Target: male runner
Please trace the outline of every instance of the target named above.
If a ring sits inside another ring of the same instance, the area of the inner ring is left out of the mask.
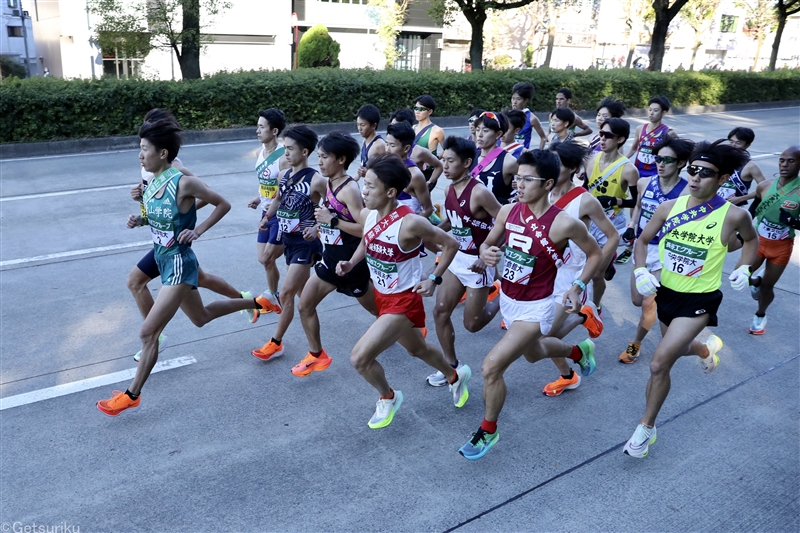
[[[315,207],[326,194],[328,181],[307,164],[308,156],[316,148],[318,137],[309,127],[302,125],[289,128],[284,133],[285,158],[291,167],[280,176],[279,188],[261,223],[261,228],[266,228],[272,218],[277,216],[281,241],[285,250],[284,255],[287,266],[287,271],[279,300],[270,294],[264,294],[270,301],[276,303],[276,312],[280,314],[274,335],[262,347],[251,352],[254,357],[266,361],[283,355],[285,349],[282,340],[294,316],[294,300],[301,292],[309,278],[312,265],[318,260],[322,253],[322,246],[316,229]]]
[[[622,153],[621,149],[630,134],[630,124],[622,118],[610,118],[602,124],[599,134],[601,138],[601,151],[595,154],[586,166],[589,174],[586,187],[589,192],[596,196],[605,210],[606,214],[621,234],[626,230],[626,222],[623,207],[635,207],[638,194],[638,183],[639,175],[636,169]],[[599,272],[595,274],[593,300],[600,311],[601,300],[606,288],[606,279],[610,280],[613,276],[613,267],[609,266],[610,274]],[[605,246],[606,238],[593,224],[590,230],[600,246]],[[626,198],[630,189],[631,199]],[[632,228],[629,233],[633,233]]]
[[[433,213],[433,207],[431,203],[430,194],[425,182],[425,177],[414,161],[409,158],[414,139],[414,131],[406,122],[390,124],[387,128],[387,153],[395,155],[404,161],[410,172],[411,180],[407,189],[401,192],[397,198],[401,204],[408,205],[414,213],[427,218]]]
[[[285,115],[280,109],[271,108],[259,112],[259,116],[256,134],[263,147],[259,150],[256,165],[256,173],[259,183],[259,195],[251,200],[247,206],[253,209],[261,209],[262,220],[278,191],[279,172],[288,168],[289,164],[284,157],[285,147],[277,141],[286,124]],[[257,235],[257,246],[258,260],[265,267],[268,288],[269,292],[277,298],[278,294],[280,275],[276,262],[284,253],[284,248],[280,238],[277,218],[271,218],[263,230],[259,227]]]
[[[623,102],[606,96],[599,104],[597,109],[596,122],[598,130],[601,128],[603,123],[610,118],[621,118],[625,112],[625,106]],[[601,150],[600,145],[600,137],[599,133],[592,137],[589,143],[590,154]]]
[[[636,224],[638,237],[660,204],[683,195],[689,195],[688,181],[680,176],[681,170],[686,166],[694,148],[694,141],[668,136],[652,148],[658,174],[647,178],[641,178],[638,183],[639,193],[631,221]],[[627,349],[621,353],[618,359],[621,363],[630,364],[634,363],[640,355],[641,344],[657,319],[655,296],[643,297],[636,289],[636,277],[631,271],[631,299],[634,306],[642,308],[634,340],[629,343]],[[659,259],[658,239],[648,242],[647,248],[646,269],[660,280],[662,265]]]
[[[479,116],[486,110],[480,109],[474,109],[471,113],[468,120],[468,125],[470,133],[466,138],[474,143],[477,139],[475,128],[475,123]],[[525,127],[523,123],[523,128]]]
[[[574,140],[564,143],[557,143],[549,149],[558,155],[561,163],[559,177],[549,195],[549,201],[567,214],[582,221],[588,230],[591,223],[595,224],[607,239],[602,249],[602,259],[598,270],[602,271],[612,261],[616,246],[617,230],[605,214],[597,199],[582,187],[575,187],[572,179],[582,165],[589,151],[582,145]],[[558,270],[554,287],[553,298],[556,308],[555,315],[549,336],[562,339],[581,323],[588,330],[590,337],[595,338],[603,332],[603,324],[592,300],[593,284],[590,280],[582,294],[580,302],[581,310],[577,313],[568,313],[568,308],[562,304],[564,295],[569,291],[574,280],[578,278],[585,267],[586,255],[570,240],[568,246],[564,253],[564,263]],[[566,359],[552,359],[561,374],[556,381],[546,384],[542,391],[546,396],[558,396],[565,390],[576,389],[580,384],[582,378],[570,368]]]
[[[495,282],[495,268],[487,267],[479,257],[479,248],[491,229],[501,206],[492,193],[469,172],[476,149],[474,143],[466,139],[450,136],[445,140],[443,158],[445,168],[444,175],[452,182],[445,191],[445,205],[446,217],[438,227],[444,231],[449,231],[458,241],[459,251],[442,276],[443,282],[437,293],[434,314],[437,335],[446,360],[454,369],[462,365],[455,353],[455,332],[450,316],[466,291],[466,303],[463,316],[464,327],[471,333],[479,331],[493,319],[499,309],[499,302],[494,301],[499,292],[499,282]],[[446,375],[438,371],[427,377],[427,384],[434,386],[442,386],[448,383]]]
[[[759,243],[756,258],[750,270],[752,276],[766,260],[766,266],[762,277],[750,277],[751,294],[758,302],[758,307],[749,331],[753,335],[764,335],[767,321],[765,312],[774,299],[774,287],[780,278],[792,255],[795,233],[800,227],[800,179],[798,175],[800,168],[800,146],[791,146],[782,152],[779,159],[779,179],[766,180],[759,184],[756,190],[756,201],[761,201],[756,209],[755,225],[757,229]]]
[[[507,130],[501,138],[501,142],[500,146],[515,158],[518,158],[525,149],[522,143],[516,140],[518,134],[524,126],[526,122],[526,116],[522,111],[514,110],[510,110],[504,114],[509,125]]]
[[[551,145],[556,142],[567,142],[575,137],[572,128],[575,123],[576,116],[572,110],[567,108],[557,108],[550,113],[550,120],[549,125],[551,133],[548,137],[548,144]]]
[[[497,420],[506,398],[506,387],[503,376],[507,368],[522,355],[531,363],[544,358],[568,357],[580,364],[584,377],[595,371],[594,344],[588,339],[573,347],[560,340],[543,336],[549,334],[554,315],[553,291],[558,267],[563,263],[563,252],[571,239],[587,256],[585,267],[561,300],[564,306],[569,300],[572,313],[580,309],[581,294],[591,279],[591,274],[600,266],[601,252],[581,221],[566,214],[549,203],[548,196],[560,173],[560,163],[557,155],[548,151],[534,150],[522,154],[517,178],[518,202],[503,206],[490,233],[480,248],[480,257],[488,267],[497,266],[503,259],[500,302],[500,309],[509,330],[483,360],[485,418],[470,440],[458,450],[465,458],[474,460],[483,457],[498,439]]]
[[[572,97],[572,91],[567,88],[561,88],[557,93],[555,103],[557,108],[570,108],[570,105]],[[590,135],[592,130],[579,116],[575,115],[574,123],[571,129],[575,137]],[[579,128],[581,131],[575,133],[575,128]]]
[[[386,144],[384,140],[377,132],[380,121],[380,112],[378,108],[371,104],[367,104],[358,109],[357,120],[357,125],[358,131],[363,139],[361,150],[361,165],[357,170],[358,178],[362,178],[366,172],[366,163],[369,158],[386,152]]]
[[[230,209],[230,204],[221,196],[206,186],[203,181],[193,176],[185,176],[171,165],[181,146],[180,127],[174,120],[167,118],[143,124],[139,131],[140,147],[139,161],[144,169],[155,176],[150,182],[142,200],[146,215],[129,215],[127,226],[131,228],[148,225],[154,242],[155,256],[163,285],[138,334],[143,343],[141,360],[132,383],[125,392],[114,391],[111,398],[97,402],[97,409],[110,416],[118,416],[122,411],[140,406],[142,388],[158,359],[158,341],[160,334],[180,307],[198,328],[218,317],[238,311],[249,309],[252,323],[258,319],[258,309],[273,307],[266,297],[221,299],[204,306],[198,291],[198,261],[190,245],[221,219]],[[214,209],[203,223],[196,224],[196,199],[212,205]]]
[[[435,100],[429,95],[422,95],[416,99],[413,107],[415,118],[417,123],[414,128],[416,135],[414,143],[428,149],[434,154],[436,154],[440,143],[444,142],[445,136],[444,130],[440,127],[432,123],[430,118],[434,113],[436,105]]]
[[[314,371],[323,371],[330,366],[332,359],[323,348],[320,337],[320,326],[317,310],[319,303],[334,290],[357,299],[360,304],[373,315],[377,316],[369,272],[366,261],[359,262],[343,278],[335,273],[337,263],[350,259],[361,242],[362,225],[357,219],[363,209],[361,192],[356,181],[346,174],[346,170],[358,155],[359,145],[348,133],[331,132],[320,140],[318,146],[319,166],[321,174],[327,178],[326,194],[323,202],[324,206],[315,209],[315,217],[324,248],[321,260],[314,265],[314,270],[303,288],[299,304],[299,312],[309,344],[309,353],[291,370],[295,376],[306,377]]]
[[[477,163],[471,170],[471,175],[479,179],[485,186],[490,187],[493,194],[502,205],[508,203],[513,193],[512,180],[517,171],[517,160],[497,144],[508,128],[507,118],[502,114],[486,111],[478,119],[475,124],[478,141],[476,146],[480,151]]]
[[[376,429],[388,426],[404,400],[402,392],[391,389],[377,357],[396,342],[400,343],[411,356],[419,358],[447,376],[455,407],[463,407],[469,396],[467,387],[472,372],[467,364],[455,371],[446,361],[439,350],[425,342],[420,330],[425,324],[425,313],[421,296],[431,296],[458,249],[457,241],[423,218],[413,214],[408,206],[400,205],[397,199],[398,194],[409,186],[410,176],[405,164],[396,156],[387,154],[371,159],[368,163],[368,172],[364,179],[364,197],[366,207],[359,218],[364,221],[364,238],[350,260],[340,262],[336,269],[338,275],[344,276],[366,257],[374,287],[375,301],[379,317],[356,344],[351,352],[351,362],[355,368],[380,394],[375,413],[368,423],[369,428]],[[419,281],[421,266],[419,254],[423,240],[442,246],[442,257],[429,279]]]
[[[749,201],[755,197],[755,189],[752,193],[748,192],[754,179],[759,185],[766,179],[756,162],[749,158],[748,152],[748,160],[744,167],[735,170],[730,179],[718,189],[718,194],[735,205],[744,206]],[[733,146],[742,150],[747,151],[755,138],[755,134],[752,129],[744,127],[739,127],[732,129],[728,136],[729,143]]]
[[[441,160],[428,149],[418,144],[413,143],[409,158],[415,162],[421,170],[428,168],[432,168],[433,170],[428,181],[428,190],[432,191],[443,171],[443,166]],[[401,108],[390,115],[390,123],[394,124],[400,122],[405,122],[412,126],[412,131],[416,122],[414,113],[411,109],[405,108]]]
[[[526,82],[521,82],[514,85],[512,90],[511,103],[512,108],[524,112],[527,118],[526,124],[520,132],[517,140],[523,144],[526,150],[531,149],[531,143],[532,131],[536,131],[540,138],[539,145],[540,149],[544,147],[546,142],[547,136],[539,120],[527,106],[534,95],[534,88],[533,84]]]
[[[670,371],[675,362],[683,355],[698,355],[704,373],[711,373],[719,364],[718,353],[723,345],[719,337],[712,335],[703,344],[695,338],[706,326],[715,327],[717,323],[717,311],[722,300],[721,281],[723,264],[732,232],[739,232],[745,244],[735,270],[729,278],[733,289],[743,290],[747,287],[749,266],[755,258],[757,246],[756,234],[748,213],[717,196],[717,190],[746,159],[743,152],[718,140],[712,144],[704,142],[698,144],[689,160],[689,195],[661,203],[635,243],[635,274],[637,290],[644,296],[656,296],[658,317],[661,324],[662,338],[650,361],[650,378],[647,384],[645,412],[632,436],[622,450],[631,457],[644,458],[657,437],[655,421],[671,387]],[[659,241],[659,258],[663,266],[660,281],[646,268],[648,244],[656,237]]]
[[[676,133],[661,121],[670,108],[670,101],[664,96],[655,96],[648,101],[648,123],[637,127],[632,145],[627,154],[628,159],[635,155],[634,163],[641,178],[648,178],[658,173],[656,167],[652,148],[668,135],[675,137]],[[615,261],[618,264],[624,264],[631,258],[633,247],[633,240],[629,231],[623,238],[627,243],[626,247]],[[635,195],[632,199],[635,203]]]

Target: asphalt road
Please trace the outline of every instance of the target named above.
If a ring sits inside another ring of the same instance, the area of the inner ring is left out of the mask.
[[[405,401],[390,427],[376,431],[367,428],[377,394],[349,365],[349,350],[373,320],[354,300],[334,293],[319,306],[324,346],[335,361],[327,371],[299,380],[288,371],[308,350],[298,317],[285,335],[286,356],[264,364],[249,352],[269,340],[276,318],[268,315],[252,326],[239,314],[221,318],[198,331],[180,312],[166,329],[170,342],[160,360],[192,363],[153,374],[144,389],[141,407],[111,419],[100,413],[94,403],[127,386],[129,379],[14,407],[10,405],[46,395],[51,388],[85,389],[110,374],[133,370],[141,319],[125,284],[129,271],[150,246],[146,229],[127,230],[126,215],[138,212],[127,191],[139,176],[137,151],[0,161],[0,288],[2,292],[0,414],[0,512],[3,532],[31,526],[61,527],[63,531],[548,531],[800,531],[800,256],[798,247],[777,289],[764,337],[746,333],[756,307],[748,292],[737,293],[726,283],[717,334],[725,341],[719,369],[706,376],[692,357],[677,362],[672,373],[672,390],[658,420],[659,437],[646,460],[634,460],[621,452],[643,411],[649,357],[661,337],[656,327],[645,341],[639,362],[622,366],[616,359],[634,333],[640,312],[629,301],[630,264],[621,266],[604,299],[605,332],[597,341],[598,370],[577,389],[549,399],[539,391],[558,375],[550,362],[513,364],[506,375],[509,395],[499,422],[501,439],[485,458],[471,463],[456,453],[483,417],[481,359],[502,336],[498,319],[474,335],[461,328],[462,308],[454,313],[459,356],[474,368],[471,397],[464,408],[456,410],[447,391],[424,384],[429,369],[396,346],[380,357],[393,388],[404,391]],[[265,290],[264,270],[257,261],[254,230],[259,215],[245,205],[255,193],[255,141],[185,146],[180,155],[184,163],[234,204],[230,213],[193,246],[203,267],[241,289]],[[800,108],[732,113],[667,117],[674,130],[697,140],[723,138],[733,126],[749,126],[758,133],[751,152],[767,177],[777,173],[777,153],[800,140]],[[578,342],[585,336],[580,327],[567,340]],[[731,254],[725,263],[729,274],[738,256]],[[441,200],[444,177],[433,199]],[[432,299],[426,299],[430,329]],[[218,296],[202,290],[206,302]]]

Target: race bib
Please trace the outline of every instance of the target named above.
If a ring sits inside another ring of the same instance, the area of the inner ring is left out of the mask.
[[[277,180],[260,180],[259,190],[260,196],[267,199],[274,199],[278,191],[278,187]],[[265,181],[270,183],[264,183]]]
[[[665,243],[663,267],[673,273],[689,277],[697,278],[701,275],[708,251],[707,249],[694,247],[683,243],[679,243],[668,239]]]
[[[473,238],[471,228],[467,227],[452,227],[451,229],[453,237],[458,241],[460,251],[474,250],[476,247]]]
[[[339,229],[335,228],[325,224],[319,223],[319,235],[322,242],[326,245],[341,245],[342,243],[341,233]]]
[[[502,277],[507,281],[523,285],[527,285],[531,279],[536,257],[514,249],[510,247],[506,247],[504,253],[504,260]]]
[[[170,231],[170,232],[160,230],[153,227],[154,226],[150,226],[151,236],[154,243],[163,247],[167,248],[171,247],[174,243],[174,232]]]
[[[734,184],[728,179],[717,191],[717,195],[721,197],[726,200],[730,198],[735,196],[737,190]]]
[[[297,231],[300,227],[300,220],[299,211],[295,211],[279,209],[277,215],[279,222],[279,229],[281,233],[291,233]]]
[[[759,236],[769,240],[782,240],[788,238],[790,232],[790,228],[781,224],[776,224],[767,220],[764,217],[759,224],[758,231]]]
[[[652,148],[648,147],[640,147],[637,156],[638,160],[645,164],[655,164],[655,157],[652,153]]]
[[[385,289],[390,290],[396,287],[399,280],[397,263],[387,263],[379,260],[367,254],[366,258],[372,280],[375,285]]]

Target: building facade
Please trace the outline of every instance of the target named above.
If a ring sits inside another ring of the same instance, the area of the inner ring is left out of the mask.
[[[0,0],[0,25],[2,25],[2,32],[0,36],[0,55],[25,67],[30,76],[43,74],[43,66],[37,53],[32,24],[31,15],[21,4],[21,0]]]

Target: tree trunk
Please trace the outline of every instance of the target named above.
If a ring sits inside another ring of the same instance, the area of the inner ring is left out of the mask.
[[[757,41],[757,46],[753,65],[751,69],[752,72],[757,72],[757,68],[760,57],[760,53],[763,45],[764,39],[763,34],[762,36],[760,32]]]
[[[665,49],[665,43],[670,21],[665,13],[656,12],[656,18],[654,23],[649,56],[649,71],[661,71]]]
[[[693,48],[693,53],[691,61],[690,69],[688,70],[693,71],[694,71],[694,69],[697,53],[703,42],[699,39],[699,35],[696,35],[696,39],[695,44]]]
[[[768,69],[774,71],[776,67],[782,34],[785,26],[787,16],[784,10],[779,9],[778,24],[775,35]]]
[[[179,62],[183,79],[201,79],[201,74],[199,61],[201,44],[200,41],[200,0],[181,0],[183,11],[183,29],[181,39],[181,53],[179,57]]]
[[[478,7],[468,12],[465,9],[464,14],[470,24],[471,28],[470,58],[472,71],[483,70],[483,31],[487,16],[485,9]]]
[[[556,28],[553,24],[548,27],[548,39],[547,44],[546,55],[543,67],[550,67],[555,38]]]

